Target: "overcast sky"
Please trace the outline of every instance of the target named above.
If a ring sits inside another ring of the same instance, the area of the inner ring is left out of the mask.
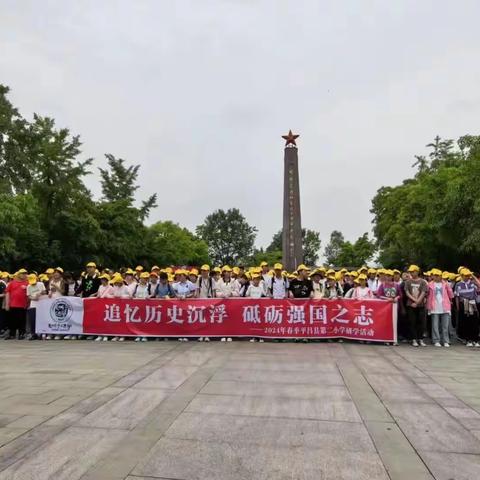
[[[66,126],[82,138],[84,155],[94,157],[97,167],[105,164],[103,154],[108,152],[141,166],[139,198],[157,191],[159,207],[152,212],[150,221],[170,219],[193,230],[214,209],[236,207],[259,229],[257,245],[267,245],[282,222],[283,135],[290,129],[300,134],[298,142],[303,227],[319,230],[325,243],[333,229],[339,229],[351,240],[371,229],[370,201],[380,186],[397,184],[412,173],[413,155],[426,152],[424,147],[436,134],[448,138],[480,133],[480,1],[409,0],[215,1],[200,0],[72,1],[0,0],[0,82],[11,87],[11,100],[27,118],[34,112],[54,117],[58,126]],[[87,181],[94,194],[99,195],[98,172]]]

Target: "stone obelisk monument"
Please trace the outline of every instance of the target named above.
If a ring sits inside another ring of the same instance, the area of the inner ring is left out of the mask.
[[[294,135],[290,129],[288,135],[281,136],[286,140],[284,155],[284,194],[283,217],[283,233],[282,240],[283,262],[284,268],[289,271],[295,270],[303,261],[302,234],[300,200],[298,160],[298,152],[296,144],[296,140],[300,135]]]

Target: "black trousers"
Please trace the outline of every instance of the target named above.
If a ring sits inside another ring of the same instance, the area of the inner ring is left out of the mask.
[[[29,308],[27,311],[27,316],[26,329],[27,333],[32,334],[30,335],[35,335],[36,321],[36,309],[35,307],[33,308]]]
[[[419,340],[423,339],[426,327],[425,307],[415,307],[407,306],[407,315],[409,326],[409,340]]]
[[[459,326],[461,333],[460,339],[461,337],[468,342],[479,342],[479,314],[477,310],[471,315],[467,315],[462,304],[460,306],[458,314]]]
[[[9,321],[10,336],[15,336],[18,329],[19,336],[25,335],[26,315],[26,309],[22,308],[11,307],[8,313]]]

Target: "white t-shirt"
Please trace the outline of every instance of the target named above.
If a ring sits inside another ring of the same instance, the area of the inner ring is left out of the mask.
[[[238,296],[238,284],[236,280],[231,280],[227,282],[222,279],[215,283],[215,289],[216,297],[223,298],[233,297],[234,296]]]
[[[351,298],[358,299],[366,299],[373,298],[373,296],[372,292],[368,286],[364,287],[358,286],[353,289],[353,293],[351,297]]]
[[[248,288],[246,293],[246,297],[253,298],[260,298],[265,295],[265,292],[263,287],[260,283],[258,286],[251,284]]]
[[[100,285],[98,290],[97,293],[97,297],[100,298],[108,298],[112,293],[113,295],[113,288],[112,286],[107,284],[108,285]]]
[[[150,295],[148,289],[148,283],[144,285],[140,283],[138,283],[136,289],[135,291],[134,289],[134,298],[145,299],[150,297]]]
[[[30,300],[30,308],[36,308],[37,305],[41,295],[46,293],[46,289],[44,283],[42,282],[37,281],[37,283],[33,285],[28,285],[27,288],[27,295]]]
[[[129,283],[131,284],[126,285],[126,287],[128,290],[130,298],[133,298],[134,292],[137,285],[137,282],[133,281],[135,282]]]
[[[429,313],[438,314],[449,313],[447,312],[446,312],[443,306],[443,294],[442,296],[443,284],[440,282],[435,282],[434,285],[434,298],[433,309]]]
[[[109,295],[108,294],[108,298],[131,298],[130,290],[129,289],[126,285],[122,285],[120,286],[114,285]]]
[[[320,299],[324,297],[324,285],[320,282],[318,282],[312,281],[313,291],[313,299]]]
[[[175,293],[177,297],[185,297],[189,295],[196,290],[196,286],[190,281],[188,280],[185,282],[178,282],[173,284],[172,286]]]
[[[272,298],[277,299],[283,299],[287,297],[288,287],[289,289],[289,283],[287,279],[282,276],[279,278],[275,276],[270,278],[270,282],[269,293],[272,292]]]
[[[201,276],[198,278],[196,283],[197,295],[200,298],[209,298],[214,297],[215,291],[215,283],[216,283],[212,277],[205,278]]]

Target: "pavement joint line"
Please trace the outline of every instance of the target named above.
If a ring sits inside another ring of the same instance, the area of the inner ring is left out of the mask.
[[[0,448],[0,454],[3,449],[34,430],[40,429],[43,425],[43,424],[56,417],[64,413],[79,403],[97,395],[99,391],[112,386],[120,380],[116,379],[110,384],[101,388],[95,392],[81,400],[72,406],[65,406],[65,409],[41,423],[30,429],[21,435],[4,444]],[[4,470],[10,466],[22,460],[25,456],[33,454],[42,448],[43,445],[51,439],[45,439],[45,442],[40,442],[38,446],[31,451],[18,458],[5,466]],[[68,424],[64,426],[58,426],[58,432],[54,435],[57,436],[74,425]],[[147,365],[163,355],[159,353],[155,358],[138,368],[120,378],[120,379],[126,377],[131,373]],[[107,400],[104,404],[115,398],[123,392],[119,392],[118,394]],[[180,346],[178,345],[172,349],[173,350]],[[171,350],[168,350],[165,354]]]
[[[398,423],[395,417],[370,383],[368,379],[361,369],[362,376],[369,386],[375,393],[379,401],[383,406],[395,422],[395,424],[419,459],[433,479],[435,479],[435,476],[422,457],[419,452],[411,442],[406,434]],[[380,458],[382,459],[382,457],[376,446],[375,442],[365,422],[364,423],[366,428],[378,452]],[[390,478],[392,478],[390,474],[385,465],[385,469]],[[385,358],[380,351],[379,355],[383,358]],[[386,359],[387,361],[392,362],[390,360]],[[350,354],[349,356],[352,362]],[[415,385],[413,381],[412,384]]]

